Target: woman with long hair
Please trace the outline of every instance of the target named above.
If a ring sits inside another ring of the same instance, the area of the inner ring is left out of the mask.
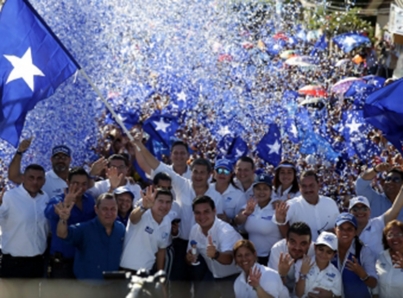
[[[275,171],[275,175],[273,181],[274,190],[272,196],[273,201],[279,200],[284,201],[296,197],[300,195],[296,168],[294,164],[289,161],[285,160],[281,161]]]

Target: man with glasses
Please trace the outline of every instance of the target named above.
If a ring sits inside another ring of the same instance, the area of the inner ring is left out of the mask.
[[[401,168],[393,167],[387,163],[381,163],[372,168],[367,169],[357,180],[355,185],[356,193],[367,198],[369,202],[371,210],[371,218],[377,217],[382,215],[391,207],[397,196],[403,183],[403,172]],[[386,173],[386,176],[384,180],[383,187],[384,193],[377,193],[371,186],[372,180],[376,177],[378,173]],[[403,211],[401,211],[397,217],[398,221],[403,221]]]
[[[46,181],[42,189],[51,198],[63,194],[67,186],[66,182],[68,177],[71,160],[71,149],[64,145],[60,145],[53,147],[51,159],[52,170],[46,172],[45,177]],[[8,176],[9,180],[17,184],[21,184],[23,181],[23,175],[20,171],[22,156],[29,149],[32,139],[26,139],[21,142],[14,157],[11,162],[8,171]]]
[[[102,194],[107,192],[112,193],[120,186],[126,186],[134,195],[133,205],[134,207],[141,196],[140,194],[141,190],[139,185],[127,178],[129,166],[129,162],[123,155],[119,154],[112,154],[108,159],[108,163],[106,171],[106,176],[108,179],[102,181],[98,181],[94,183],[91,179],[91,187],[88,191],[94,198],[98,198]]]

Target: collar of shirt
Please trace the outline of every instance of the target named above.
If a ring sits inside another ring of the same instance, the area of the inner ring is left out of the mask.
[[[25,188],[23,184],[22,182],[22,184],[18,186],[19,191],[25,196],[32,199],[36,199],[44,195],[46,194],[41,190],[40,189],[38,193],[37,193],[35,197],[32,197],[29,193]]]
[[[53,169],[51,170],[50,170],[47,172],[48,176],[49,176],[54,179],[60,179],[64,181],[64,180],[57,175],[54,171]]]

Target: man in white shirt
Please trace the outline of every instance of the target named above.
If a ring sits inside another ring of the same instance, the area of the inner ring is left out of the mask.
[[[236,163],[235,170],[235,176],[234,181],[237,187],[239,187],[245,194],[245,196],[247,200],[251,197],[253,197],[253,187],[252,185],[255,179],[255,165],[253,160],[249,157],[244,156],[238,159]]]
[[[235,243],[242,238],[240,234],[236,232],[232,226],[216,217],[216,211],[214,201],[209,197],[205,195],[197,197],[194,201],[192,205],[196,223],[192,228],[190,234],[191,243],[189,243],[186,258],[189,265],[196,263],[196,256],[192,252],[192,248],[197,248],[200,264],[191,268],[193,280],[195,281],[194,288],[195,297],[224,297],[229,298],[234,297],[233,288],[233,284],[240,270],[234,263],[232,249]],[[211,283],[204,283],[207,281],[214,281],[214,287],[211,287]]]
[[[64,191],[67,187],[67,182],[71,160],[71,149],[64,145],[60,145],[53,147],[51,159],[52,170],[47,171],[45,177],[46,181],[42,189],[51,198],[64,193]],[[23,180],[23,175],[20,171],[22,156],[28,150],[31,143],[32,139],[25,139],[20,144],[10,164],[8,171],[8,179],[17,184],[21,184]]]
[[[41,191],[41,189],[45,182],[45,172],[42,166],[31,164],[25,170],[23,177],[23,183],[18,187],[5,192],[0,208],[0,224],[2,228],[2,248],[3,254],[1,272],[2,278],[41,278],[44,274],[44,260],[43,255],[46,249],[48,232],[49,230],[47,220],[44,213],[45,208],[49,198],[47,194]]]
[[[140,193],[141,189],[139,185],[127,178],[128,171],[129,167],[129,162],[123,155],[119,154],[113,154],[108,158],[107,171],[106,171],[108,179],[100,181],[95,182],[91,181],[90,189],[87,191],[96,199],[100,195],[107,192],[113,193],[115,189],[121,186],[125,186],[134,194],[133,205],[134,207],[137,202],[141,197]]]
[[[319,234],[323,231],[331,230],[334,228],[336,219],[339,214],[339,210],[335,201],[331,198],[319,195],[319,184],[317,176],[314,171],[307,171],[301,174],[299,185],[301,195],[285,202],[280,202],[276,210],[275,216],[272,219],[279,227],[282,234],[286,235],[289,225],[295,222],[305,222],[311,228],[312,236],[312,240],[315,241]]]
[[[314,254],[314,246],[311,240],[311,230],[307,224],[303,222],[294,222],[288,230],[286,238],[279,241],[272,247],[269,257],[268,267],[272,268],[278,272],[285,286],[292,294],[295,287],[295,262],[300,259],[305,255],[312,257]]]
[[[151,270],[156,261],[156,270],[163,270],[164,266],[166,249],[170,242],[171,224],[171,217],[166,216],[169,212],[171,208],[173,200],[172,194],[169,190],[163,189],[157,189],[154,193],[152,187],[148,187],[146,195],[143,194],[142,204],[131,212],[128,225],[126,229],[126,233],[122,257],[120,263],[121,269],[136,272],[141,269]]]

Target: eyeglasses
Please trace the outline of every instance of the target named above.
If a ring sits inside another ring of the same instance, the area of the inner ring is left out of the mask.
[[[57,154],[52,157],[52,158],[56,160],[65,160],[69,158],[67,155],[61,154]]]
[[[170,190],[168,191],[172,190],[172,186],[158,186],[157,184],[157,188],[165,190]]]
[[[389,232],[386,236],[387,239],[398,238],[403,238],[403,232],[399,233],[395,233],[397,234],[390,233]]]
[[[117,166],[110,165],[109,168],[115,168],[119,170],[121,170],[121,171],[126,169],[126,166],[125,165]]]
[[[219,168],[216,170],[217,174],[229,175],[232,173],[228,170],[223,168]]]
[[[402,179],[398,177],[389,177],[391,176],[385,178],[385,182],[389,182],[400,183],[402,182]]]
[[[362,206],[364,207],[352,207],[351,211],[352,210],[354,212],[358,212],[363,211],[361,212],[366,212],[370,209],[366,206]]]

